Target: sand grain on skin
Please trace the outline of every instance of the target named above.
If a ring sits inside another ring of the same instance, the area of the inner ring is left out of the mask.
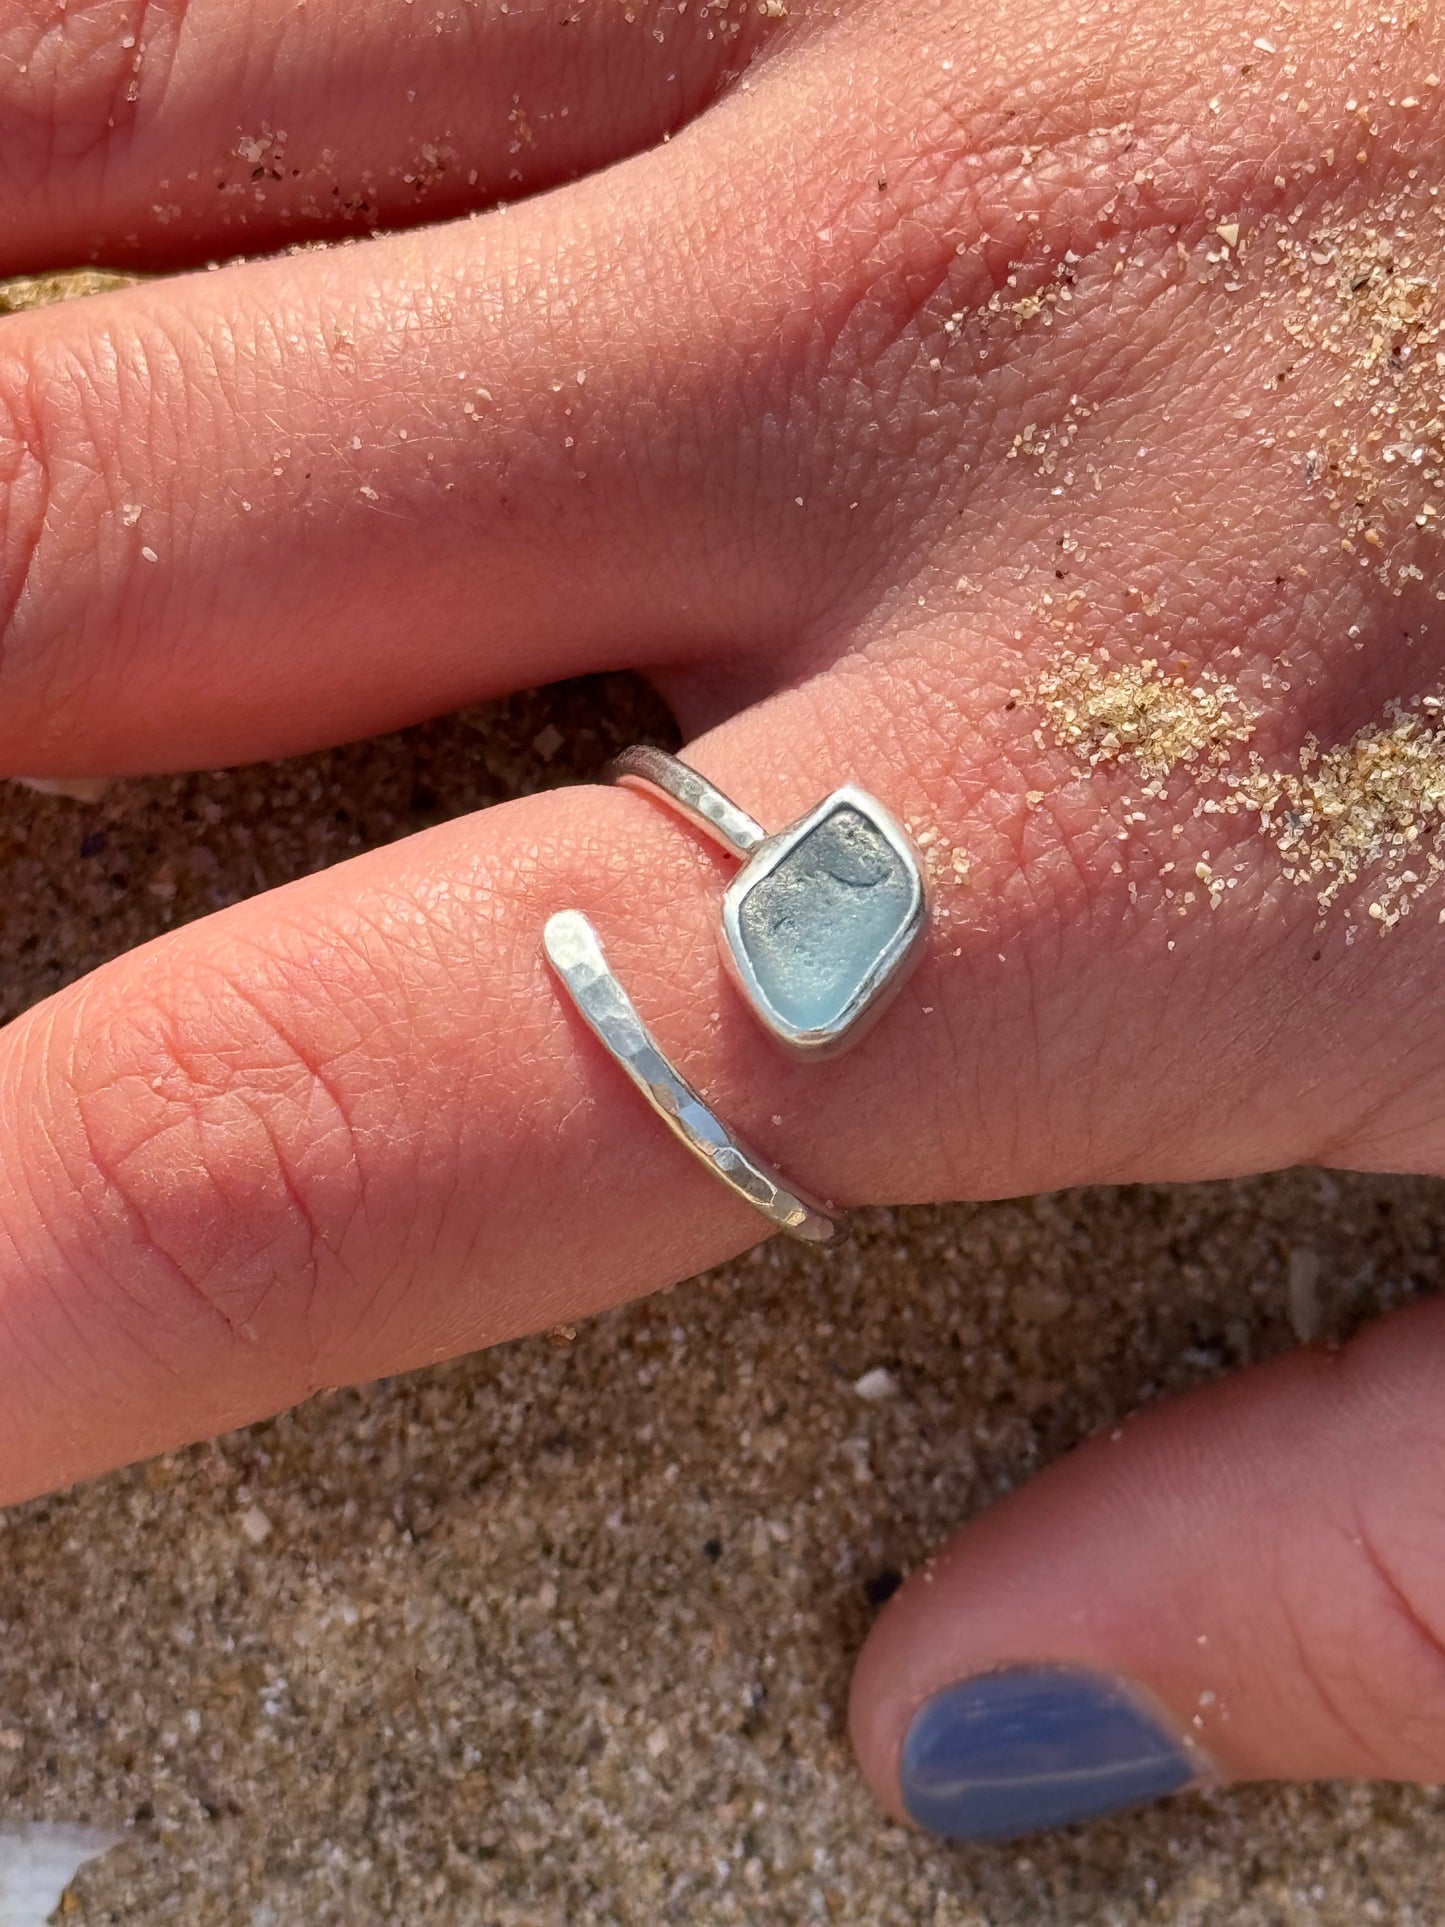
[[[1042,710],[1053,737],[1090,767],[1126,760],[1149,778],[1165,778],[1180,764],[1210,768],[1224,764],[1235,746],[1248,742],[1254,732],[1255,718],[1233,685],[1208,670],[1193,678],[1163,672],[1153,657],[1138,663],[1115,664],[1063,650],[1023,693]]]
[[[1229,778],[1224,809],[1257,811],[1260,827],[1281,855],[1287,881],[1318,885],[1321,909],[1332,906],[1348,886],[1364,878],[1375,880],[1366,912],[1384,931],[1395,926],[1445,869],[1439,846],[1445,829],[1445,701],[1432,695],[1412,704],[1391,704],[1382,723],[1369,725],[1343,745],[1323,749],[1312,737],[1301,747],[1297,769],[1273,770],[1259,764]]]
[[[1047,735],[1086,769],[1128,763],[1146,778],[1141,795],[1160,802],[1175,771],[1188,769],[1196,795],[1194,817],[1253,814],[1268,845],[1278,854],[1286,882],[1316,887],[1321,912],[1338,904],[1353,918],[1349,886],[1367,881],[1366,915],[1386,933],[1445,875],[1445,697],[1433,695],[1389,705],[1382,719],[1336,747],[1306,737],[1293,764],[1273,765],[1253,753],[1239,757],[1256,730],[1256,715],[1232,683],[1207,673],[1192,679],[1162,673],[1156,660],[1107,667],[1095,658],[1062,651],[1022,694],[1039,709]],[[1203,862],[1198,868],[1212,908],[1222,902],[1224,887]]]

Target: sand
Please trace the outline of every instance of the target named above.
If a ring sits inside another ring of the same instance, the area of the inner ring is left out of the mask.
[[[842,1724],[850,1661],[880,1599],[939,1536],[1102,1422],[1312,1335],[1336,1333],[1442,1282],[1438,1185],[1301,1173],[1231,1185],[1090,1192],[994,1205],[871,1212],[841,1255],[779,1244],[625,1312],[417,1376],[319,1400],[288,1417],[0,1516],[0,1818],[119,1826],[126,1842],[80,1874],[59,1918],[98,1927],[365,1927],[374,1922],[510,1927],[771,1923],[792,1927],[1314,1927],[1439,1927],[1445,1878],[1445,1799],[1395,1787],[1240,1790],[1189,1797],[1127,1821],[1002,1849],[942,1849],[882,1819],[854,1774]],[[151,932],[443,817],[588,771],[659,715],[637,688],[617,678],[514,701],[380,742],[271,768],[122,785],[91,804],[0,788],[0,1002],[6,1015]]]

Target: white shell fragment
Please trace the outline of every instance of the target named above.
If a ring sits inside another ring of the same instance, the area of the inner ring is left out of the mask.
[[[45,1927],[80,1868],[120,1844],[123,1834],[77,1825],[34,1823],[8,1824],[0,1822],[0,1927]]]
[[[853,1382],[853,1391],[860,1399],[870,1403],[880,1403],[895,1397],[899,1391],[898,1381],[886,1367],[878,1366],[867,1371]]]

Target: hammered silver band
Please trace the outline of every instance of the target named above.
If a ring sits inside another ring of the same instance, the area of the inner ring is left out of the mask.
[[[831,1217],[742,1144],[664,1054],[608,964],[596,929],[580,910],[563,910],[552,915],[545,926],[544,944],[548,960],[585,1023],[683,1145],[735,1193],[780,1230],[811,1245],[829,1244],[840,1229]]]
[[[641,745],[623,751],[609,762],[604,775],[619,786],[651,793],[671,804],[681,815],[736,857],[746,859],[767,837],[766,829],[699,773],[664,750]]]

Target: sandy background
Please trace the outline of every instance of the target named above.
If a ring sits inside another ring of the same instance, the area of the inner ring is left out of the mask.
[[[938,1535],[1099,1425],[1140,1404],[1441,1286],[1440,1188],[1418,1182],[1293,1175],[1235,1185],[1077,1194],[990,1206],[869,1213],[843,1256],[821,1259],[782,1244],[563,1338],[541,1338],[398,1382],[321,1399],[287,1418],[0,1517],[0,1817],[120,1824],[127,1842],[79,1877],[64,1920],[211,1927],[361,1927],[377,1922],[569,1927],[574,1923],[787,1923],[789,1927],[1131,1927],[1131,1923],[1436,1927],[1445,1917],[1445,1800],[1394,1787],[1236,1792],[1187,1798],[1127,1822],[1002,1850],[939,1850],[882,1820],[855,1779],[842,1727],[849,1663],[878,1601]],[[91,805],[0,787],[0,1009],[7,1017],[108,956],[170,925],[449,815],[595,770],[613,745],[660,721],[644,695],[621,679],[572,685],[371,744],[270,768],[123,785]],[[897,1380],[893,1398],[870,1404],[853,1382],[880,1364]]]

